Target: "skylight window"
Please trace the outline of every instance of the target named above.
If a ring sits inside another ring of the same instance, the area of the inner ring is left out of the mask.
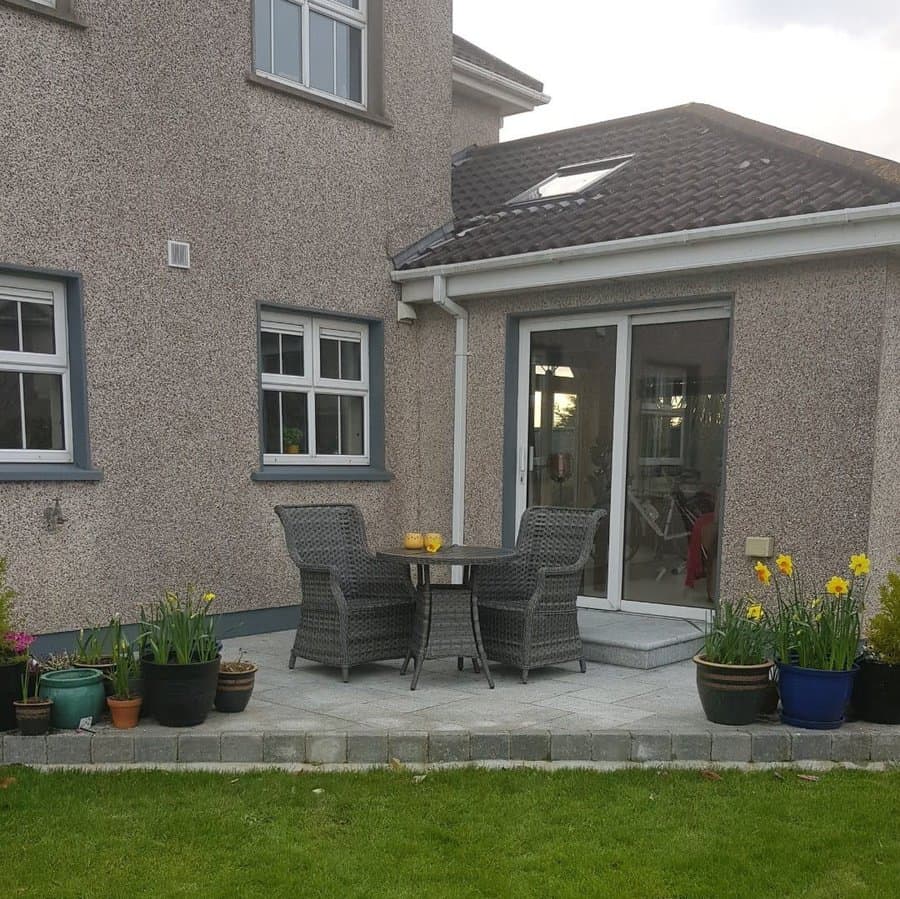
[[[563,167],[541,182],[510,200],[510,204],[524,203],[580,194],[628,163],[633,156],[624,156]]]

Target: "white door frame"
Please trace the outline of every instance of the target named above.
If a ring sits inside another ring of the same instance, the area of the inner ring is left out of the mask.
[[[517,450],[516,524],[526,508],[528,480],[531,464],[528,447],[531,336],[535,331],[568,330],[591,327],[616,326],[616,363],[615,367],[609,534],[608,585],[607,598],[579,596],[579,606],[585,608],[617,610],[682,618],[705,619],[708,611],[702,608],[622,600],[625,513],[632,329],[639,325],[731,318],[730,305],[720,302],[700,304],[696,303],[658,309],[611,312],[574,313],[521,320],[519,327]]]

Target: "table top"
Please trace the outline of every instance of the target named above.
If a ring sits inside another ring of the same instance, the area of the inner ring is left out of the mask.
[[[485,564],[502,561],[516,555],[516,549],[504,547],[460,545],[448,545],[433,553],[422,550],[413,550],[401,548],[393,548],[375,553],[377,557],[382,559],[420,565],[440,564],[469,565]]]

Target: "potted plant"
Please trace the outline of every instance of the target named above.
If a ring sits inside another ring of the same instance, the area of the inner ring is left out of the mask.
[[[179,727],[196,725],[204,721],[213,705],[217,685],[220,657],[215,635],[215,616],[208,611],[216,595],[188,586],[183,596],[175,591],[166,591],[165,598],[148,612],[142,608],[138,643],[141,653],[141,667],[148,710],[162,725]]]
[[[889,724],[900,724],[900,573],[890,571],[879,592],[880,609],[869,622],[866,631],[866,650],[858,660],[859,669],[854,687],[852,707],[856,717],[869,722]]]
[[[300,428],[289,427],[284,429],[283,434],[285,453],[290,454],[300,454],[303,438],[303,432]]]
[[[41,677],[40,672],[40,664],[33,658],[27,663],[25,672],[22,677],[22,684],[21,699],[14,702],[17,725],[21,734],[27,736],[37,736],[46,734],[50,727],[53,700],[38,696]],[[33,690],[29,687],[33,681]]]
[[[103,675],[107,696],[111,690],[111,678],[114,665],[112,657],[107,648],[108,632],[104,628],[92,627],[87,630],[81,629],[75,643],[75,656],[72,667],[79,668],[90,668],[99,671]]]
[[[22,678],[25,674],[29,648],[33,640],[33,636],[13,628],[13,602],[17,593],[6,582],[8,564],[6,558],[0,556],[0,731],[13,729],[16,725],[15,702],[20,695]]]
[[[113,651],[112,694],[106,698],[114,728],[129,729],[136,726],[140,715],[142,699],[133,689],[137,666],[133,648],[121,634],[120,629],[118,637],[113,643]]]
[[[856,554],[850,558],[850,579],[834,575],[825,583],[824,590],[808,591],[789,555],[780,555],[775,561],[781,577],[775,580],[777,607],[772,629],[782,706],[782,721],[793,726],[815,729],[836,729],[843,723],[858,666],[856,662],[859,646],[861,609],[870,562],[866,554]],[[773,580],[772,572],[763,562],[756,564],[757,577],[768,586]]]
[[[244,711],[249,701],[254,688],[256,672],[258,668],[254,663],[243,660],[243,650],[240,650],[237,660],[224,662],[220,664],[217,687],[215,698],[215,707],[219,712],[236,713]]]
[[[703,649],[695,658],[698,693],[707,719],[715,723],[730,725],[746,725],[752,723],[767,710],[772,689],[771,672],[774,664],[770,657],[770,641],[763,606],[759,603],[721,601],[707,628]]]

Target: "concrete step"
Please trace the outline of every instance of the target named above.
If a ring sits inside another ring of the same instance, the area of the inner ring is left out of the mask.
[[[689,659],[701,649],[704,638],[703,622],[622,612],[580,609],[577,618],[587,660],[633,668],[649,669]]]

